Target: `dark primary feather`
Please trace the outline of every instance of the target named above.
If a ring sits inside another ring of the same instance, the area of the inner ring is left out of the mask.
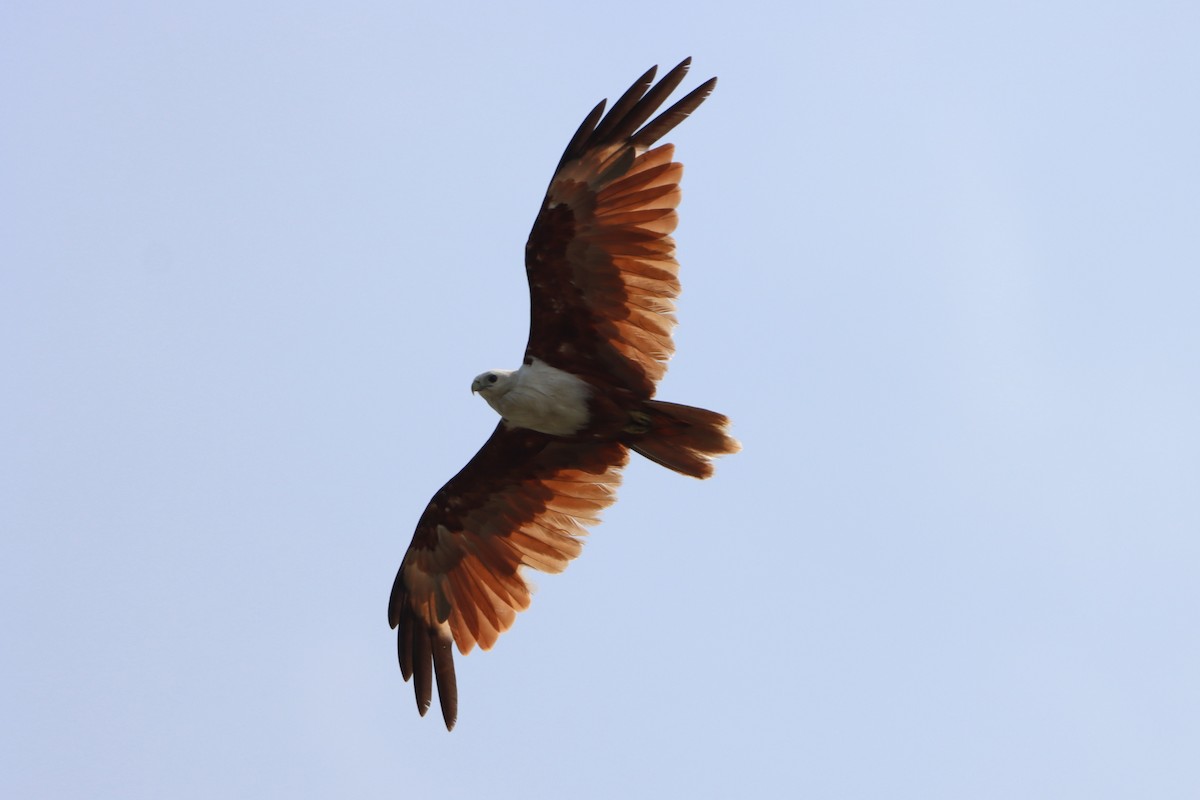
[[[583,152],[599,143],[606,141],[617,125],[621,123],[652,85],[657,71],[657,66],[653,66],[640,76],[613,105],[610,111],[598,125],[594,119],[583,140],[577,143],[573,140],[564,153],[559,166],[569,160],[578,158]],[[691,59],[687,59],[681,66],[689,64]]]
[[[593,146],[601,145],[605,141],[617,141],[629,138],[651,117],[682,80],[690,66],[691,59],[687,58],[669,72],[655,85],[612,126],[611,132],[606,131],[603,123],[598,132],[603,132],[603,140],[598,134]]]
[[[631,138],[631,143],[636,147],[649,147],[659,140],[694,112],[714,90],[717,80],[715,76],[699,86],[679,101]]]

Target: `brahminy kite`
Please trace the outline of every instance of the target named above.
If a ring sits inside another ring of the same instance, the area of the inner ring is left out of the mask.
[[[613,501],[630,449],[671,470],[700,479],[712,475],[712,458],[740,450],[740,444],[727,433],[728,418],[715,412],[652,399],[673,352],[674,302],[680,291],[674,241],[683,165],[673,160],[673,145],[652,146],[694,111],[712,92],[717,78],[710,79],[648,122],[688,72],[688,58],[654,84],[655,67],[641,76],[604,116],[604,100],[590,112],[570,141],[556,169],[526,245],[525,258],[531,309],[530,331],[522,365],[516,370],[492,370],[475,377],[471,386],[502,418],[489,439],[467,465],[434,495],[422,515],[393,585],[388,620],[398,631],[398,658],[404,679],[413,678],[418,710],[423,716],[430,706],[434,679],[447,729],[453,729],[457,715],[457,691],[452,646],[467,655],[476,645],[488,650],[530,603],[531,589],[522,576],[522,566],[557,574],[580,552],[585,531]]]

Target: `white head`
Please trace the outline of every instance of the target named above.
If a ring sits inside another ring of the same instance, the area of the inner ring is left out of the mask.
[[[513,372],[508,370],[491,370],[477,376],[472,383],[472,393],[479,393],[492,408],[502,416],[505,416],[505,410],[502,406],[503,399],[517,382]]]
[[[471,386],[472,393],[479,393],[486,399],[503,396],[511,389],[515,381],[511,370],[491,370],[475,377]]]

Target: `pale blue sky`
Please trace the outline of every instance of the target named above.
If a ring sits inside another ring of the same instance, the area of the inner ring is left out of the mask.
[[[1193,2],[721,4],[617,1],[599,4],[225,3],[8,3],[0,13],[0,693],[0,796],[25,798],[442,797],[1189,798],[1200,796],[1200,235],[1200,7]],[[696,63],[684,90],[718,74],[716,94],[671,137],[687,169],[678,235],[683,281],[677,354],[659,396],[728,412],[746,448],[703,484],[635,460],[616,505],[565,575],[539,578],[535,602],[493,651],[459,659],[460,720],[450,735],[435,716],[421,720],[397,668],[385,611],[392,578],[426,500],[482,444],[496,417],[467,387],[480,370],[517,365],[528,325],[521,249],[552,168],[583,114],[655,63],[669,66],[690,54]]]

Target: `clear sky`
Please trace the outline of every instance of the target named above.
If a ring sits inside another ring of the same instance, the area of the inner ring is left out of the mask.
[[[1200,6],[1194,2],[842,3],[611,3],[4,3],[0,30],[0,796],[16,798],[466,797],[1193,798],[1200,796],[1200,98]],[[635,460],[617,502],[565,575],[538,576],[535,602],[493,651],[459,659],[460,723],[450,735],[435,714],[420,720],[398,670],[385,612],[393,576],[427,498],[474,453],[496,421],[468,387],[479,371],[518,365],[528,324],[522,246],[554,164],[583,114],[655,63],[668,67],[689,54],[696,60],[684,90],[718,74],[716,94],[670,137],[687,167],[678,238],[683,280],[677,353],[659,396],[728,412],[745,447],[702,483]]]

